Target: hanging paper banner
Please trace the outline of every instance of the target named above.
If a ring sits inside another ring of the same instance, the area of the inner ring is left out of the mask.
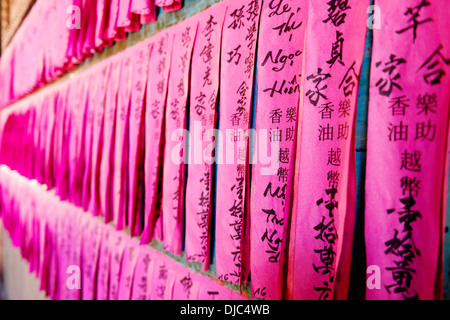
[[[109,275],[111,254],[109,245],[111,232],[112,233],[116,231],[107,225],[105,225],[102,233],[103,237],[102,238],[100,250],[99,255],[98,269],[96,297],[97,300],[108,300],[109,296]]]
[[[116,226],[117,230],[123,230],[126,226],[127,198],[128,164],[129,119],[131,98],[132,74],[132,52],[128,51],[121,59],[120,82],[117,100],[116,122],[115,143],[113,170],[113,191],[112,195],[113,199],[113,220]],[[117,73],[114,76],[119,77]]]
[[[112,45],[112,41],[104,38],[104,36],[107,26],[109,15],[109,6],[110,0],[97,0],[96,15],[96,23],[94,36],[94,40],[95,48],[100,51],[105,47]]]
[[[84,215],[81,210],[66,203],[60,203],[64,218],[60,219],[62,233],[59,233],[58,242],[58,246],[60,254],[59,261],[60,268],[58,285],[59,299],[64,300],[79,300],[81,296],[81,285],[82,277],[80,268],[82,261],[81,253],[83,233],[79,226],[85,226],[86,220],[84,220]],[[59,243],[60,238],[63,242]]]
[[[81,82],[80,80],[80,96],[79,105],[77,109],[78,115],[75,117],[78,124],[77,131],[77,139],[76,148],[72,154],[71,152],[71,161],[73,168],[73,177],[71,187],[72,192],[74,193],[73,198],[74,204],[79,207],[83,206],[82,196],[83,198],[83,185],[84,173],[86,166],[85,152],[87,151],[87,147],[86,143],[87,137],[91,135],[91,132],[86,132],[87,126],[87,117],[89,93],[89,79],[86,75]]]
[[[242,278],[247,280],[249,271],[248,259],[249,255],[247,236],[248,232],[243,231],[248,225],[248,198],[249,172],[248,161],[249,133],[251,116],[254,70],[259,21],[261,10],[261,1],[248,0],[230,1],[224,24],[222,39],[220,96],[220,111],[219,134],[225,139],[219,140],[219,153],[222,157],[217,167],[216,218],[216,242],[221,244],[216,249],[216,265],[217,279],[239,284]]]
[[[84,230],[82,256],[82,300],[95,300],[96,294],[96,282],[98,267],[98,263],[99,251],[102,239],[102,234],[103,226],[99,220],[87,218],[87,221]]]
[[[42,146],[43,137],[45,134],[45,127],[44,122],[46,122],[47,118],[44,114],[44,108],[46,107],[44,103],[44,96],[41,95],[36,97],[36,123],[34,133],[34,140],[35,158],[33,164],[32,162],[33,168],[33,175],[37,182],[43,184],[43,166],[42,168],[43,160],[43,144]]]
[[[197,300],[231,300],[234,295],[231,291],[220,285],[213,280],[206,278],[201,279],[200,287],[197,298]]]
[[[153,276],[153,258],[152,249],[148,246],[139,246],[138,250],[138,254],[135,271],[133,279],[132,289],[131,300],[147,300],[150,294],[151,284],[151,280]]]
[[[349,167],[354,149],[351,149],[355,127],[357,92],[364,51],[367,20],[366,13],[370,1],[348,1],[345,6],[338,7],[333,3],[310,3],[309,8],[305,61],[304,66],[303,92],[300,111],[303,116],[298,126],[300,132],[297,152],[298,170],[296,177],[297,192],[295,196],[293,227],[291,242],[293,255],[290,266],[293,273],[292,298],[297,300],[312,299],[326,300],[331,298],[341,290],[348,291],[336,285],[336,278],[341,260],[346,220],[348,208],[354,209],[354,204],[347,203],[348,194],[349,182],[350,171],[355,171],[355,167]],[[349,273],[344,275],[349,282]],[[356,199],[348,199],[353,203]]]
[[[223,24],[227,9],[226,3],[220,3],[198,16],[199,24],[192,60],[190,103],[190,137],[189,162],[187,179],[185,208],[186,212],[186,253],[187,261],[202,262],[204,271],[209,268],[210,260],[210,226],[213,166],[214,160],[214,130],[216,123],[217,101],[219,84],[220,47]]]
[[[136,264],[138,256],[138,250],[139,242],[132,238],[129,238],[126,242],[122,260],[119,285],[118,290],[118,300],[130,300],[131,296],[133,278],[134,276]]]
[[[81,189],[78,188],[79,184],[79,177],[80,177],[78,169],[79,161],[80,147],[82,143],[81,137],[81,133],[83,122],[84,111],[82,102],[83,84],[80,78],[72,83],[73,87],[71,91],[72,92],[69,103],[70,127],[70,132],[69,141],[65,141],[69,146],[68,160],[69,186],[69,195],[68,199],[74,204],[79,203]]]
[[[87,46],[86,40],[88,36],[89,25],[89,21],[90,5],[93,1],[85,0],[80,0],[80,10],[85,13],[86,19],[80,20],[81,27],[80,31],[77,35],[75,51],[75,56],[76,58],[75,63],[80,64],[85,58],[89,57],[88,52],[89,51],[87,47],[85,49],[85,45]]]
[[[139,236],[142,229],[141,216],[142,209],[143,204],[142,193],[144,174],[144,145],[145,123],[144,119],[145,113],[145,106],[144,101],[148,78],[148,72],[149,60],[151,56],[153,44],[150,42],[146,42],[134,48],[132,84],[130,119],[129,159],[128,188],[129,193],[128,196],[129,201],[128,210],[129,224],[132,231],[132,235]]]
[[[67,49],[66,54],[68,65],[74,65],[79,63],[80,61],[78,57],[77,56],[77,43],[79,37],[80,37],[82,30],[81,31],[81,21],[73,21],[71,22],[75,24],[75,26],[79,26],[80,28],[77,28],[77,27],[69,29],[69,36],[68,45]],[[76,8],[81,8],[82,6],[82,0],[68,0],[73,3],[67,5],[73,5],[75,9]]]
[[[118,18],[117,22],[117,26],[122,29],[126,32],[134,32],[140,30],[139,16],[132,12],[131,11],[131,4],[132,0],[120,0],[120,5]]]
[[[61,121],[58,128],[58,133],[57,137],[58,139],[56,143],[58,152],[56,155],[56,160],[57,166],[55,188],[56,195],[58,195],[62,200],[66,200],[68,196],[68,147],[68,143],[64,143],[69,140],[68,139],[69,132],[70,128],[70,121],[68,103],[70,88],[66,83],[58,96],[59,116],[59,121]]]
[[[174,262],[172,268],[174,268],[176,272],[176,278],[174,282],[173,293],[172,300],[196,300],[197,298],[200,285],[195,276],[195,272]]]
[[[285,260],[289,226],[293,171],[295,156],[295,147],[303,56],[304,52],[304,36],[307,23],[308,1],[290,1],[282,0],[275,3],[266,1],[262,4],[261,23],[259,34],[257,88],[257,102],[255,118],[255,148],[251,159],[253,164],[250,209],[250,241],[252,297],[277,300],[282,298]],[[277,44],[274,49],[274,38]]]
[[[176,276],[175,270],[171,268],[171,261],[166,261],[166,257],[155,251],[153,255],[155,261],[153,265],[153,273],[151,281],[151,288],[150,293],[149,300],[172,300],[173,288]]]
[[[111,255],[110,260],[109,288],[109,300],[118,300],[118,295],[119,285],[121,272],[120,268],[122,263],[123,255],[125,249],[127,236],[123,233],[117,231],[111,233],[109,239],[109,250]]]
[[[163,10],[166,12],[172,12],[180,10],[182,7],[182,0],[173,0],[171,4],[165,5],[163,6]]]
[[[98,1],[87,1],[86,5],[85,10],[86,17],[84,18],[89,22],[86,28],[86,32],[82,49],[83,59],[90,57],[96,52],[95,43],[95,33],[97,14],[97,5]]]
[[[48,253],[49,257],[48,276],[48,289],[47,294],[51,299],[55,300],[59,300],[61,290],[58,286],[59,282],[59,272],[58,274],[59,260],[62,252],[58,250],[58,242],[60,238],[60,234],[63,230],[59,226],[59,224],[62,219],[54,215],[49,217],[49,230]],[[60,201],[53,197],[51,207],[58,209],[58,203]]]
[[[119,14],[120,8],[119,0],[110,0],[110,4],[109,21],[107,31],[105,37],[105,39],[118,41],[123,40],[126,38],[126,33],[121,29],[117,27],[118,18]]]
[[[85,138],[84,143],[85,147],[84,152],[84,158],[85,168],[83,176],[82,202],[82,206],[85,211],[89,210],[92,199],[92,189],[91,185],[92,177],[92,169],[93,147],[93,133],[95,114],[94,108],[96,101],[95,101],[97,90],[99,83],[98,75],[92,71],[87,77],[87,83],[92,89],[92,91],[88,90],[87,95],[84,122],[84,126]],[[51,144],[47,145],[51,148]],[[53,108],[56,109],[56,104]]]
[[[450,97],[450,39],[446,34],[450,25],[447,16],[448,1],[425,1],[409,0],[397,1],[394,7],[391,1],[377,0],[375,4],[379,14],[379,27],[373,30],[373,51],[371,68],[366,175],[365,233],[368,273],[366,299],[442,299],[442,251],[445,210],[442,206],[445,195],[448,140],[448,125]]]
[[[155,22],[157,18],[156,15],[156,8],[154,2],[154,0],[132,0],[131,7],[131,12],[135,13],[140,15],[140,20],[141,24],[146,24],[148,23]]]
[[[43,291],[48,292],[48,287],[50,263],[51,253],[50,254],[51,246],[51,240],[50,233],[49,220],[47,216],[43,223],[43,228],[41,246],[41,259],[40,286],[40,290],[45,290]],[[45,213],[45,211],[49,206],[50,196],[44,196],[45,199],[43,205],[41,212]],[[5,186],[4,180],[1,186]],[[6,227],[4,219],[3,223],[4,227]]]
[[[102,154],[104,139],[105,105],[106,89],[111,72],[112,72],[110,64],[103,63],[100,67],[99,65],[97,71],[99,74],[98,78],[99,83],[97,89],[94,100],[94,114],[93,129],[92,152],[91,192],[90,211],[94,216],[104,216],[101,208],[100,191],[100,182]]]
[[[141,244],[149,244],[155,235],[158,240],[162,241],[162,222],[157,223],[160,217],[160,206],[161,192],[159,183],[162,177],[161,149],[164,129],[163,126],[163,120],[166,106],[168,81],[171,62],[173,37],[172,31],[164,32],[152,39],[153,43],[153,48],[149,66],[145,116],[145,162],[144,166],[145,178],[145,226],[141,240]]]
[[[100,215],[104,216],[106,224],[113,220],[113,200],[112,193],[113,177],[115,141],[117,110],[117,94],[119,87],[121,60],[114,60],[110,65],[111,71],[106,88],[105,99],[105,107],[103,131],[103,144],[101,161],[100,166],[99,189],[99,195],[100,205],[99,207]]]
[[[164,244],[164,249],[168,250],[177,255],[182,254],[184,223],[184,196],[185,174],[186,153],[185,151],[187,135],[186,129],[187,121],[187,100],[189,88],[189,77],[191,68],[190,64],[198,27],[198,21],[194,19],[189,19],[173,30],[174,38],[174,45],[168,89],[168,96],[165,120],[165,141],[162,204]]]

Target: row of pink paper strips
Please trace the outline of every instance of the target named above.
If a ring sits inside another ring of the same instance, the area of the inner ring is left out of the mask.
[[[300,298],[346,298],[349,282],[351,239],[344,241],[344,230],[352,230],[355,198],[346,196],[354,190],[352,176],[354,165],[352,158],[358,81],[362,63],[366,26],[365,12],[369,1],[354,2],[343,24],[336,22],[328,2],[302,1],[298,3],[245,0],[222,2],[126,51],[102,62],[71,80],[18,103],[9,113],[3,113],[2,161],[22,174],[55,189],[56,195],[116,225],[118,231],[127,227],[132,236],[141,236],[141,243],[146,244],[155,239],[163,242],[164,248],[179,256],[185,247],[187,261],[202,263],[203,270],[209,269],[211,246],[211,215],[214,204],[216,211],[216,278],[240,285],[246,284],[251,272],[252,297],[265,299]],[[250,155],[249,133],[252,101],[254,67],[260,66],[257,75],[255,128],[255,153]],[[319,54],[344,37],[349,43],[346,55],[335,55],[324,67],[319,62],[330,58]],[[307,197],[300,202],[306,205],[313,199],[313,207],[322,216],[320,204],[329,209],[329,218],[335,213],[336,221],[318,220],[310,214],[312,207],[298,208],[298,196]],[[321,167],[311,152],[313,148],[330,157]],[[293,184],[313,182],[318,185],[298,194]],[[334,108],[333,104],[343,106],[343,117],[325,117]],[[214,160],[217,164],[216,202],[212,198]],[[323,239],[333,242],[328,249],[316,249]],[[333,138],[331,131],[343,127],[345,132]],[[294,247],[303,251],[300,259],[297,252],[287,253]],[[214,137],[214,128],[219,128],[223,136]],[[331,188],[322,196],[322,183]],[[253,165],[252,182],[249,178],[249,165]],[[213,150],[214,138],[218,141],[219,150]],[[295,163],[302,163],[305,169],[294,168]],[[317,179],[319,167],[325,180]],[[294,279],[287,281],[287,267]],[[216,110],[220,99],[220,121]],[[329,181],[331,164],[334,181]],[[301,171],[309,176],[300,177]],[[187,115],[188,96],[190,108]]]
[[[140,25],[155,22],[157,18],[157,5],[165,11],[175,11],[180,9],[183,0],[42,0],[36,2],[6,49],[3,53],[0,62],[0,108],[8,105],[14,101],[55,79],[105,47],[110,46],[116,41],[124,40],[128,32],[133,32],[140,29]]]
[[[189,115],[191,127],[200,126],[200,135],[205,136],[216,127],[216,105],[219,98],[219,70],[223,78],[220,95],[223,111],[242,118],[241,122],[222,116],[220,127],[245,130],[249,127],[256,44],[261,6],[260,2],[251,0],[223,1],[223,2],[129,49],[98,64],[70,80],[31,96],[4,110],[1,115],[2,140],[1,157],[3,163],[55,191],[56,195],[97,216],[104,217],[106,223],[113,222],[118,230],[128,229],[132,236],[141,236],[141,244],[148,244],[154,239],[163,242],[164,248],[178,255],[182,254],[186,230],[186,260],[202,263],[204,271],[209,268],[211,208],[213,204],[212,193],[212,165],[206,157],[185,167],[184,141],[189,141],[186,129]],[[240,256],[241,231],[243,224],[243,202],[248,200],[243,190],[248,184],[247,143],[239,150],[244,161],[229,166],[219,175],[226,178],[218,192],[231,194],[218,214],[226,221],[226,228],[217,228],[218,237],[223,237],[224,248],[217,251],[218,278],[239,285],[244,275],[239,264]],[[243,44],[237,59],[228,61],[227,52]],[[212,143],[210,137],[199,138],[201,151]],[[235,18],[238,11],[245,13],[240,22]],[[184,197],[184,184],[186,180],[188,196]],[[187,115],[187,103],[193,106]],[[236,203],[234,212],[227,212]],[[236,82],[224,81],[232,77]],[[236,172],[241,175],[236,183]]]
[[[50,299],[73,300],[245,300],[243,296],[221,285],[207,276],[203,276],[176,262],[150,246],[140,246],[138,241],[85,213],[79,208],[60,200],[55,194],[34,181],[26,179],[3,165],[0,168],[1,202],[1,213],[4,228],[9,232],[13,245],[19,248],[23,258],[29,262],[29,272],[35,274],[40,281],[40,287]]]
[[[359,81],[363,56],[369,1],[347,1],[338,6],[334,1],[276,1],[235,0],[223,2],[90,69],[71,80],[24,100],[1,114],[2,134],[1,161],[22,174],[55,189],[57,195],[116,225],[118,230],[128,228],[132,236],[141,236],[141,244],[155,240],[163,242],[164,248],[179,256],[185,247],[187,261],[202,263],[203,270],[209,269],[211,246],[211,213],[215,205],[217,278],[239,285],[246,284],[251,272],[252,297],[268,299],[345,299],[348,295],[355,212],[355,123]],[[411,151],[400,144],[409,135],[401,111],[407,108],[402,96],[387,102],[386,110],[394,112],[400,123],[377,113],[369,119],[369,153],[371,141],[384,141],[376,150],[398,145],[392,152],[404,161],[388,170],[385,164],[390,158],[378,152],[368,160],[367,199],[389,207],[369,226],[376,228],[365,236],[371,258],[379,254],[371,264],[387,266],[382,271],[383,284],[392,285],[388,280],[405,281],[404,270],[393,270],[391,259],[377,236],[391,209],[398,207],[387,193],[390,177],[400,170],[419,170],[420,151],[412,148],[421,141],[430,142],[433,152],[428,158],[430,168],[443,168],[446,147],[449,93],[445,69],[448,64],[444,32],[446,20],[436,12],[444,12],[444,1],[437,1],[431,12],[433,23],[428,31],[438,50],[427,60],[426,45],[418,45],[421,56],[409,59],[425,71],[430,86],[442,81],[437,101],[430,92],[427,99],[429,116],[441,106],[440,123],[424,121],[410,124]],[[388,46],[374,43],[374,53],[384,53],[385,61],[374,61],[372,86],[384,96],[400,86],[394,64],[405,64],[392,53],[398,49],[393,39]],[[432,260],[433,278],[440,279],[438,256],[442,249],[443,212],[441,205],[444,181],[441,176],[435,197],[427,197],[433,207],[429,224],[438,235],[421,256],[423,265]],[[249,143],[254,65],[258,66],[253,144]],[[407,14],[384,23],[374,30],[377,39],[394,24],[399,31],[409,22]],[[435,291],[435,281],[424,281],[424,267],[417,279],[416,290]],[[402,182],[403,191],[417,192],[419,174]],[[377,298],[397,298],[403,295],[376,288]],[[394,237],[392,255],[409,253]],[[439,177],[420,186],[435,190]],[[377,2],[387,12],[391,9],[385,0]],[[404,0],[401,5],[412,8],[415,0]],[[425,231],[415,244],[428,240]],[[372,111],[379,108],[377,100],[371,100]],[[412,215],[404,219],[419,219],[406,202]],[[398,44],[407,49],[413,45],[405,41]],[[424,90],[421,83],[408,91]],[[372,160],[381,161],[382,165],[373,167]],[[218,163],[214,182],[213,162]],[[219,128],[222,135],[215,136],[214,128]],[[406,290],[401,282],[395,290]],[[253,168],[250,182],[249,165]],[[220,115],[216,107],[220,99]],[[436,279],[436,288],[443,285]]]

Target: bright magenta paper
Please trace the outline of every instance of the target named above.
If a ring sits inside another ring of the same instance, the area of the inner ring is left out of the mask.
[[[251,116],[254,70],[256,55],[256,48],[261,8],[261,1],[248,0],[230,1],[224,24],[222,39],[220,99],[220,115],[219,128],[220,132],[219,147],[219,163],[217,167],[216,218],[216,243],[221,244],[216,249],[216,267],[218,279],[227,281],[236,284],[240,284],[242,278],[247,279],[250,269],[249,263],[248,232],[249,169],[248,162],[249,132]]]
[[[350,170],[354,171],[355,167],[350,167],[350,160],[354,151],[352,141],[355,123],[359,78],[363,57],[367,19],[365,14],[370,1],[350,1],[338,8],[327,2],[310,3],[309,10],[305,60],[304,64],[303,93],[300,107],[302,118],[299,124],[299,140],[297,158],[299,165],[293,226],[295,230],[292,235],[293,251],[294,256],[292,265],[293,279],[293,299],[332,299],[335,291],[343,289],[336,286],[337,270],[340,262],[344,237],[344,231],[348,205],[354,210],[354,205],[347,203]]]
[[[204,270],[209,268],[210,258],[210,228],[212,176],[214,144],[214,130],[216,123],[217,103],[219,83],[220,47],[223,23],[227,10],[226,3],[220,3],[198,16],[199,24],[197,36],[193,54],[192,63],[190,98],[190,148],[185,207],[186,213],[186,254],[187,260],[202,263]]]
[[[373,51],[371,69],[367,148],[365,232],[368,274],[367,299],[419,299],[423,300],[442,299],[442,253],[445,210],[443,206],[445,195],[448,142],[448,128],[450,97],[450,47],[448,11],[448,1],[441,0],[433,1],[404,0],[393,2],[385,0],[376,0],[375,4],[380,13],[379,29],[374,28]],[[378,268],[378,273],[373,272]]]
[[[292,188],[292,182],[295,154],[295,147],[302,68],[304,49],[304,37],[307,20],[308,1],[281,1],[265,1],[262,8],[257,67],[257,103],[256,108],[254,150],[250,158],[253,164],[250,209],[250,240],[252,297],[277,300],[282,298],[284,267],[288,237],[288,229]]]

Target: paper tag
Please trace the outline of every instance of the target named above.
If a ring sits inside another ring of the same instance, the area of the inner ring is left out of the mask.
[[[365,217],[365,233],[367,260],[367,280],[366,299],[404,299],[442,299],[442,249],[445,211],[442,206],[445,191],[448,144],[448,129],[450,94],[450,79],[448,75],[450,64],[450,39],[445,34],[449,26],[446,9],[448,1],[397,1],[394,7],[390,1],[375,0],[379,27],[373,30],[373,49],[371,69],[367,149]]]
[[[189,162],[187,179],[185,208],[186,216],[186,253],[187,261],[202,262],[204,271],[209,268],[210,258],[210,227],[212,176],[212,170],[214,145],[213,138],[216,122],[217,102],[219,81],[220,49],[221,37],[224,19],[227,10],[226,3],[221,3],[200,14],[198,31],[192,59],[190,103],[190,133]]]

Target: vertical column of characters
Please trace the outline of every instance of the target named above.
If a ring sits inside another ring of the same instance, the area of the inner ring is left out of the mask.
[[[446,179],[443,175],[447,162],[448,124],[450,96],[450,79],[447,74],[450,67],[450,38],[446,35],[449,25],[446,13],[450,7],[446,1],[411,0],[399,1],[395,5],[385,0],[376,0],[375,4],[380,11],[380,29],[373,29],[374,35],[370,87],[366,188],[365,234],[367,257],[367,265],[378,271],[378,279],[366,291],[366,299],[426,299],[441,298],[435,294],[442,291],[442,281],[436,281],[442,271],[442,253],[444,210],[442,206]]]
[[[144,174],[144,145],[145,123],[144,119],[146,107],[145,102],[145,94],[147,89],[148,77],[148,68],[153,46],[152,42],[146,41],[134,49],[132,84],[131,100],[130,121],[129,153],[128,194],[129,203],[128,208],[128,215],[133,236],[139,235],[141,231],[140,213],[143,205],[142,193]]]
[[[126,52],[120,59],[120,74],[116,68],[115,72],[116,76],[120,78],[120,82],[117,100],[115,139],[114,154],[112,190],[113,210],[113,220],[116,226],[117,230],[123,230],[126,226],[127,201],[128,189],[127,185],[128,179],[128,159],[129,121],[130,105],[131,101],[132,69],[133,65],[132,60],[133,57],[130,52]]]
[[[302,119],[299,125],[300,136],[297,152],[298,156],[297,189],[295,193],[295,218],[293,224],[292,241],[294,258],[291,265],[293,276],[292,299],[316,299],[323,300],[332,299],[336,290],[341,290],[336,285],[336,278],[343,248],[344,231],[346,222],[347,208],[355,208],[347,202],[356,200],[348,198],[349,178],[350,172],[355,170],[350,164],[353,157],[352,140],[354,134],[358,83],[363,59],[366,29],[368,1],[320,1],[310,3],[308,21],[303,89],[301,104]]]
[[[304,41],[308,10],[308,1],[297,1],[281,0],[279,1],[265,1],[262,7],[257,66],[257,102],[255,120],[255,130],[257,134],[257,151],[253,155],[252,185],[250,207],[250,248],[252,297],[277,300],[282,298],[284,272],[288,233],[295,153],[295,148],[304,48]],[[267,156],[270,149],[270,157]]]
[[[192,63],[190,102],[190,129],[191,133],[190,140],[189,161],[186,192],[186,252],[187,260],[202,263],[204,269],[209,268],[210,258],[210,226],[212,177],[214,142],[213,136],[216,123],[219,82],[220,48],[223,24],[227,9],[226,3],[220,3],[198,16],[199,26],[197,38],[194,48]]]
[[[189,90],[189,78],[191,70],[191,63],[193,48],[196,39],[198,27],[198,20],[193,18],[184,22],[173,31],[174,35],[174,43],[171,69],[169,81],[167,104],[165,119],[165,135],[166,137],[164,155],[164,163],[162,203],[164,245],[165,249],[179,255],[182,253],[183,245],[184,217],[185,168],[187,161],[187,152],[186,148],[189,138],[189,134],[186,130],[187,124],[187,102]]]
[[[248,225],[249,171],[249,143],[255,58],[261,8],[261,1],[251,0],[241,0],[230,3],[227,11],[222,38],[221,71],[220,100],[220,115],[218,137],[219,156],[217,168],[216,207],[216,242],[220,244],[216,249],[216,255],[217,259],[216,268],[218,279],[223,280],[237,284],[241,284],[241,278],[246,279],[250,270],[248,263],[249,251],[243,244],[248,243],[248,233],[243,230]]]
[[[147,86],[146,105],[145,128],[145,162],[144,166],[145,178],[145,225],[141,240],[141,244],[147,244],[156,236],[157,240],[162,240],[162,224],[160,220],[161,213],[160,210],[161,196],[162,164],[161,160],[164,137],[164,118],[166,107],[168,84],[172,53],[173,35],[171,31],[167,31],[153,39],[154,43],[149,68],[149,81]]]
[[[99,190],[100,208],[107,224],[113,220],[113,203],[112,190],[114,170],[114,156],[116,133],[117,109],[117,95],[119,87],[121,60],[116,59],[110,62],[110,75],[105,95],[104,136],[103,134],[104,145],[103,143],[102,157],[100,167],[100,192]]]

